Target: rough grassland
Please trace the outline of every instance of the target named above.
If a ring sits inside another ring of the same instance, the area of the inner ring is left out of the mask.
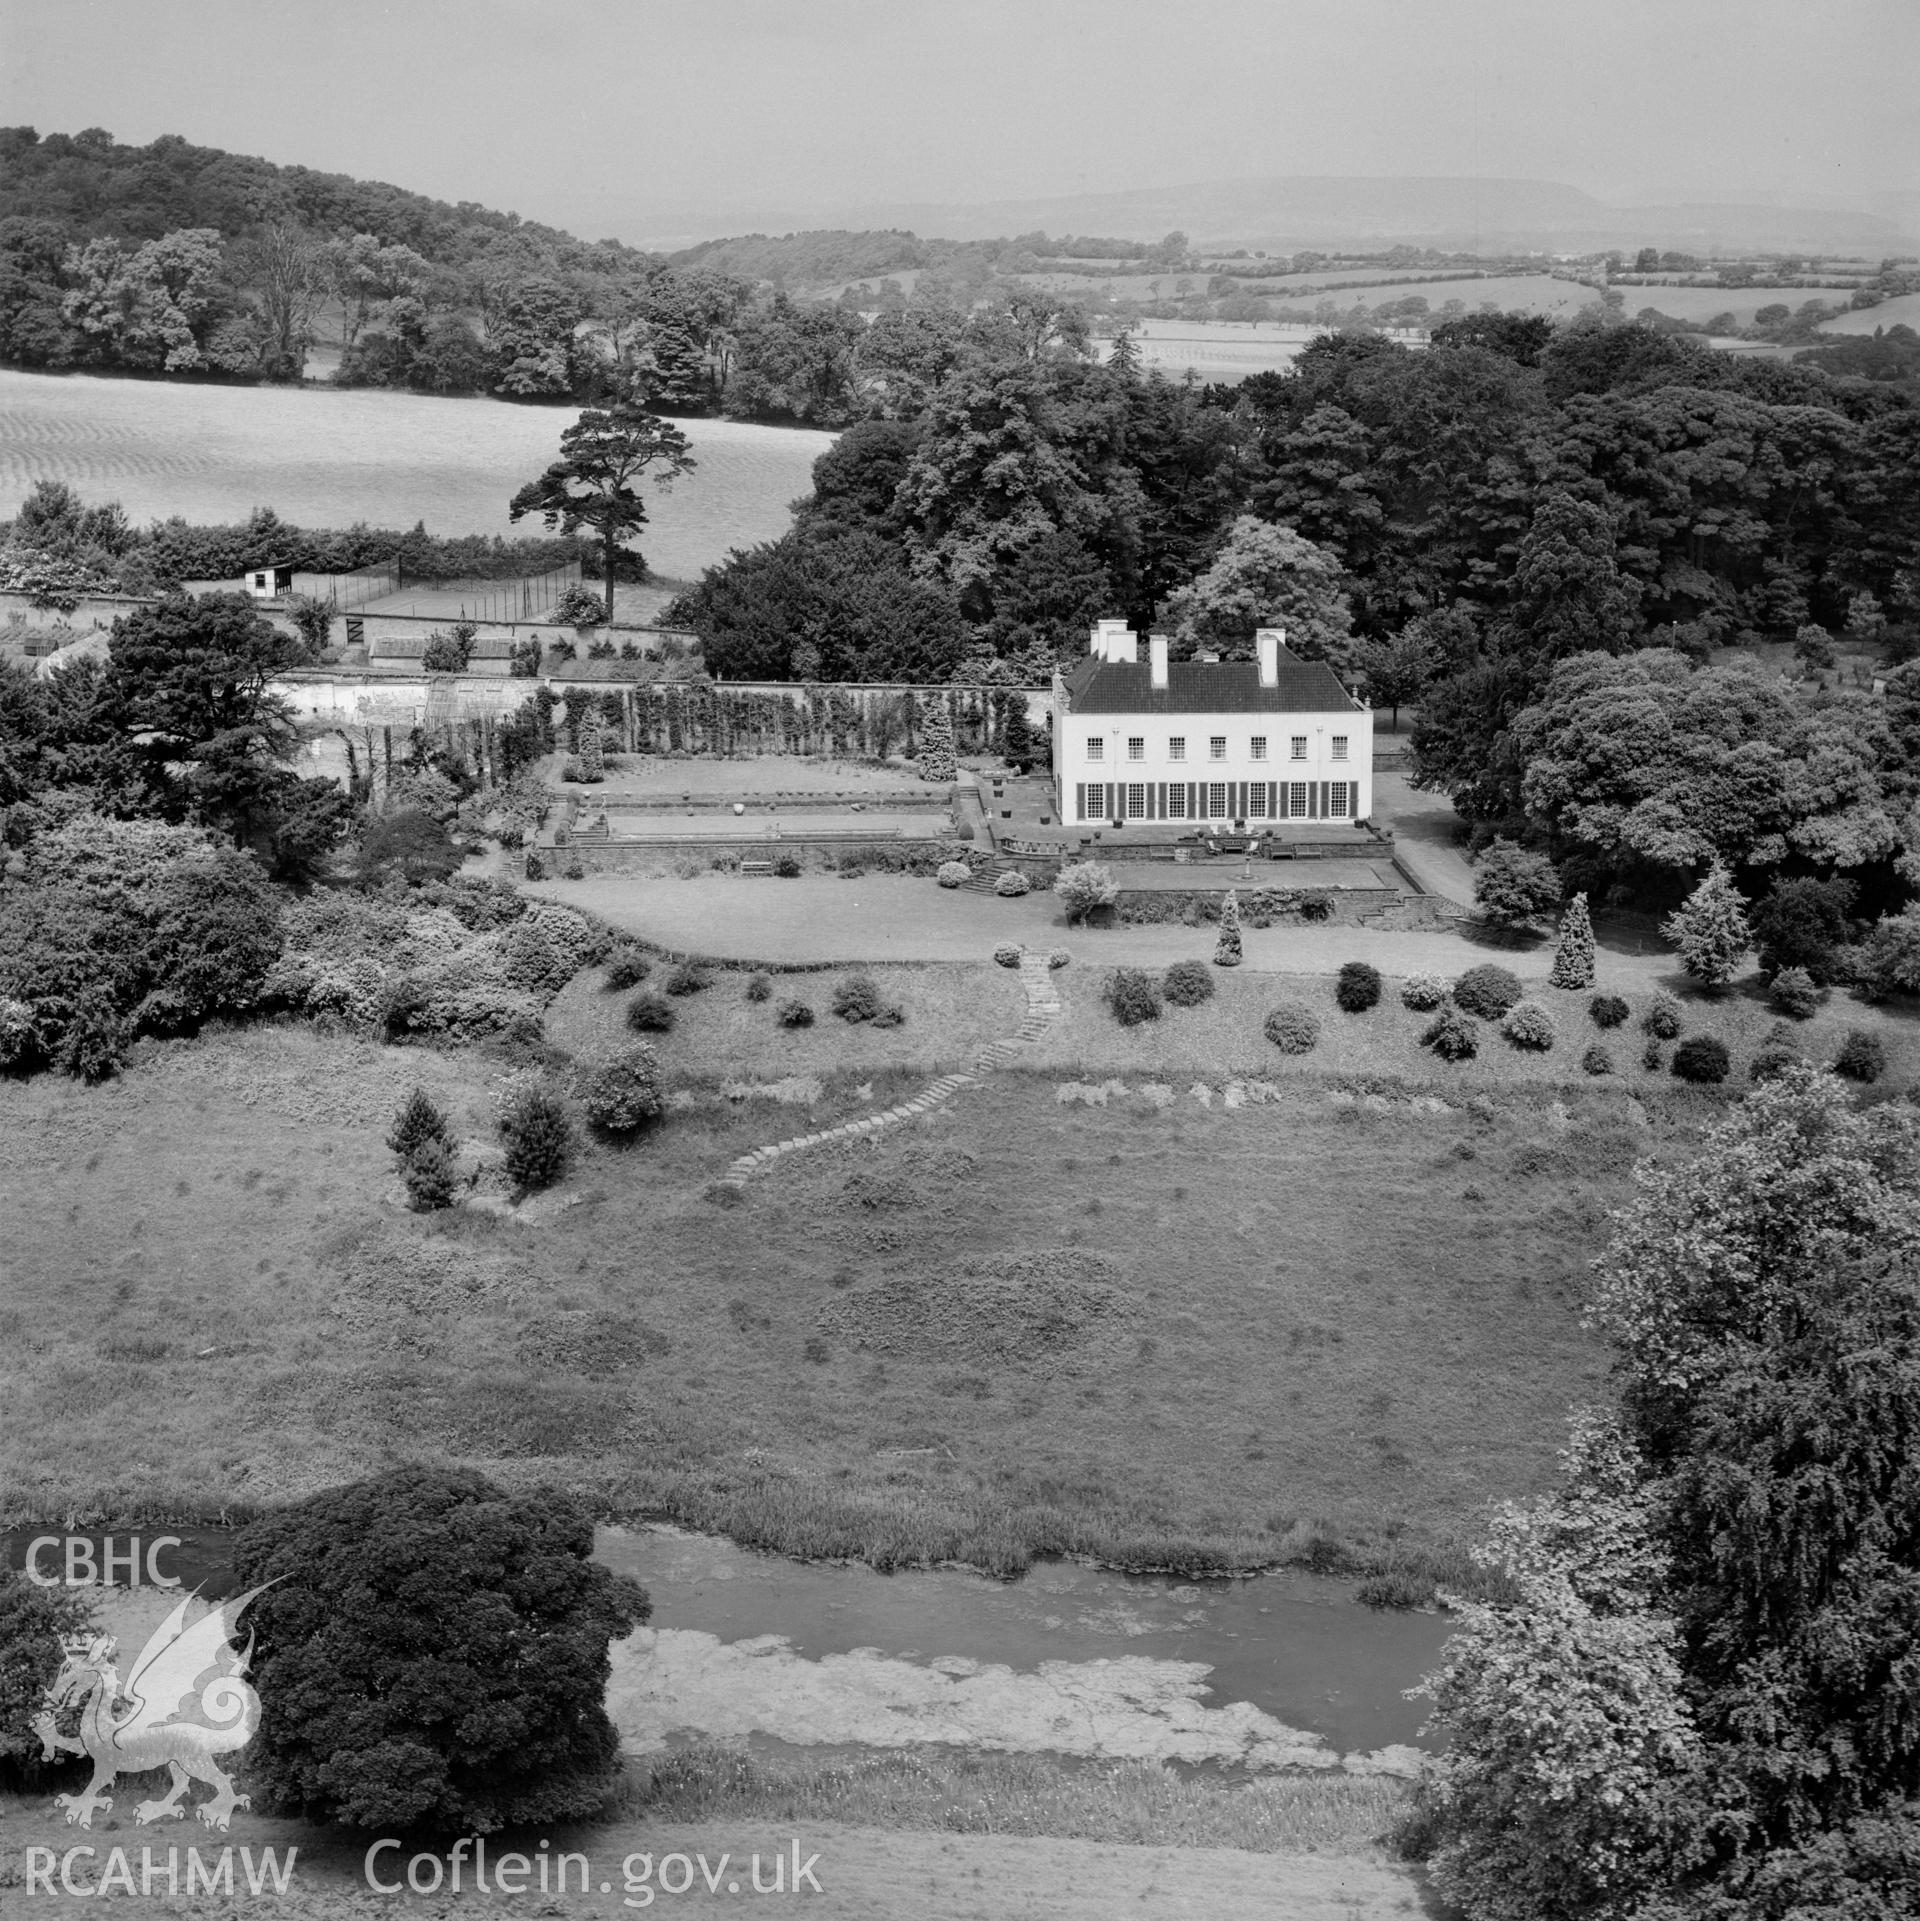
[[[0,1084],[0,1200],[13,1285],[0,1315],[0,1478],[11,1513],[234,1514],[410,1456],[475,1460],[513,1481],[564,1480],[616,1512],[654,1511],[785,1551],[1017,1567],[1043,1550],[1082,1551],[1132,1565],[1453,1566],[1489,1501],[1544,1484],[1570,1402],[1603,1392],[1602,1357],[1576,1323],[1584,1272],[1636,1151],[1685,1151],[1705,1104],[1660,1080],[1643,1125],[1624,1088],[1493,1087],[1477,1111],[1415,1112],[1403,1097],[1334,1104],[1326,1076],[1295,1065],[1276,1104],[1062,1106],[1063,1071],[1002,1075],[882,1140],[799,1155],[733,1205],[712,1179],[742,1148],[799,1131],[797,1109],[711,1097],[630,1150],[597,1149],[537,1225],[480,1214],[417,1218],[394,1206],[383,1129],[407,1086],[422,1080],[482,1139],[509,1065],[485,1056],[400,1051],[271,1026],[148,1051],[123,1080],[92,1090],[51,1078]],[[866,1057],[826,1078],[810,1114],[820,1125],[898,1099],[919,1074]],[[970,993],[997,1007],[1012,977],[982,968],[972,986],[923,972],[972,1032],[940,1035],[928,1001],[905,1027],[937,1062],[979,1042]],[[823,1060],[889,1038],[824,1018]],[[684,1034],[709,1021],[719,1051],[738,1012],[695,996]],[[1187,1082],[1224,1057],[1196,1025]]]
[[[735,1878],[745,1905],[754,1854],[765,1877],[797,1841],[821,1893],[806,1889],[804,1911],[845,1921],[968,1921],[1027,1913],[1095,1921],[1130,1912],[1206,1916],[1208,1921],[1380,1921],[1432,1912],[1420,1872],[1390,1859],[1375,1840],[1399,1790],[1371,1781],[1285,1779],[1224,1790],[1132,1765],[1092,1774],[986,1757],[775,1769],[695,1754],[600,1824],[487,1836],[489,1867],[509,1853],[584,1856],[592,1872],[584,1892],[574,1865],[565,1897],[533,1895],[532,1912],[604,1921],[633,1913],[648,1884],[627,1891],[626,1866],[656,1875],[672,1854],[686,1855],[694,1902],[709,1893],[695,1862],[701,1856],[723,1890]],[[159,1868],[153,1894],[116,1894],[112,1911],[133,1921],[268,1912],[291,1921],[327,1921],[401,1913],[499,1914],[499,1892],[477,1893],[470,1859],[460,1895],[443,1892],[428,1902],[369,1891],[362,1861],[366,1839],[249,1813],[231,1834],[238,1898],[164,1894],[167,1849],[177,1848],[183,1888],[187,1848],[215,1860],[229,1840],[189,1824],[161,1832],[111,1820],[92,1837],[99,1854],[74,1864],[82,1889],[105,1876],[110,1848],[124,1846],[137,1887],[144,1842]],[[51,1848],[57,1861],[76,1839],[44,1798],[26,1804],[0,1794],[0,1900],[9,1916],[39,1906],[21,1890],[26,1847]],[[285,1894],[250,1895],[240,1851],[273,1848],[283,1866],[291,1846],[299,1850]],[[381,1862],[408,1861],[409,1848]]]

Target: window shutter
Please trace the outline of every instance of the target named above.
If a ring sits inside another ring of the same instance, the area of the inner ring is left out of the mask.
[[[1086,817],[1086,783],[1075,783],[1075,817],[1076,823],[1084,821]]]
[[[1321,782],[1321,815],[1323,819],[1330,817],[1331,782]]]
[[[1268,782],[1267,787],[1267,814],[1269,819],[1277,818],[1277,796],[1279,791],[1277,783]]]
[[[1312,819],[1318,818],[1317,807],[1320,783],[1307,783],[1308,803],[1307,818]]]

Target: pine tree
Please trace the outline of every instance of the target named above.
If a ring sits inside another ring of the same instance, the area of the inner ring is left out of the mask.
[[[1240,965],[1243,958],[1240,918],[1236,892],[1229,890],[1222,908],[1219,935],[1213,960],[1216,966],[1229,967]]]
[[[1556,988],[1575,990],[1591,987],[1595,977],[1595,946],[1586,893],[1575,894],[1561,921],[1549,984]]]
[[[944,698],[935,695],[930,704],[930,709],[921,737],[921,773],[924,780],[935,783],[949,783],[957,779],[958,770],[950,708]]]
[[[417,1086],[396,1114],[385,1144],[403,1164],[429,1143],[451,1148],[452,1132],[447,1118],[424,1089]]]
[[[1752,944],[1744,902],[1725,867],[1716,865],[1662,927],[1663,936],[1677,945],[1684,970],[1709,988],[1717,988],[1730,979],[1736,965]]]

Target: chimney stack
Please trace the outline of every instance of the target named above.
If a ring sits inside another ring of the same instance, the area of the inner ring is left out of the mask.
[[[1107,664],[1134,664],[1137,660],[1137,639],[1122,618],[1108,618],[1100,621],[1094,629],[1089,650]]]
[[[1278,683],[1278,657],[1280,649],[1284,644],[1284,630],[1267,628],[1256,631],[1256,641],[1259,670],[1259,684],[1264,688],[1276,688]]]
[[[1169,640],[1167,635],[1158,633],[1149,635],[1150,688],[1154,691],[1165,691],[1168,687]]]

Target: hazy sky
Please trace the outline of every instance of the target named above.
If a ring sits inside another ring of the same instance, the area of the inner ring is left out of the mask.
[[[0,121],[70,132],[94,124],[139,143],[163,133],[593,228],[615,209],[785,210],[823,217],[862,203],[1004,199],[1288,173],[1528,176],[1555,179],[1613,200],[1664,200],[1733,191],[1810,195],[1920,189],[1920,0],[393,0],[0,0]]]

